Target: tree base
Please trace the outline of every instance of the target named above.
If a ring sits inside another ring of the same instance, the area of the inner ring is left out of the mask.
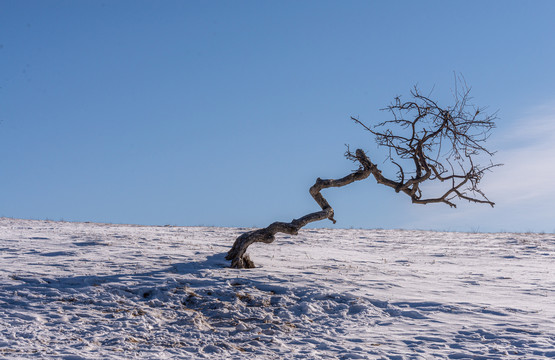
[[[243,256],[236,258],[233,259],[231,263],[231,268],[240,269],[251,269],[256,267],[254,263],[250,258],[248,254],[244,254]]]

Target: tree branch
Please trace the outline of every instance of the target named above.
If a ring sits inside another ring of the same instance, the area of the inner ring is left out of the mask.
[[[454,106],[443,107],[420,92],[416,86],[411,92],[411,100],[403,102],[399,96],[385,109],[391,113],[393,119],[382,122],[371,128],[355,117],[351,117],[352,120],[374,135],[378,146],[389,148],[388,160],[399,168],[400,181],[396,182],[385,177],[377,170],[371,171],[378,183],[394,188],[396,192],[402,192],[411,197],[412,203],[423,204],[443,202],[452,207],[456,207],[452,199],[456,198],[473,202],[494,205],[477,186],[485,171],[501,164],[494,164],[482,169],[474,160],[480,156],[491,156],[495,153],[488,150],[483,146],[494,126],[495,114],[487,115],[481,109],[470,104],[470,90],[460,78],[457,82],[462,83],[461,90],[456,82]],[[421,183],[429,183],[435,180],[442,183],[450,179],[453,183],[441,196],[422,198]],[[398,159],[410,161],[414,167],[410,169]],[[406,181],[405,174],[416,174]],[[468,183],[468,188],[461,188]]]

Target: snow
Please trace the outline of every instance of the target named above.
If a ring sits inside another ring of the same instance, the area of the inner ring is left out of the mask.
[[[202,227],[160,227],[23,220],[0,218],[0,358],[116,359],[148,358],[273,359],[555,359],[555,234],[469,233],[448,233],[423,231],[314,229],[302,230],[298,236],[281,236],[272,244],[254,244],[249,251],[258,268],[249,270],[231,270],[223,257],[236,237],[247,229]]]

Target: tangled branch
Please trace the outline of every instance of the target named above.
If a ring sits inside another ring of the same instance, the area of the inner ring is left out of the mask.
[[[455,104],[449,107],[442,107],[414,87],[409,101],[403,101],[397,96],[392,103],[384,109],[392,114],[393,119],[378,124],[372,128],[366,125],[357,118],[351,116],[352,120],[374,135],[378,145],[389,149],[388,160],[399,168],[398,180],[389,180],[381,175],[375,178],[378,182],[394,188],[396,192],[402,192],[411,197],[413,203],[422,204],[443,202],[452,207],[457,207],[453,201],[457,198],[479,203],[494,205],[479,188],[479,184],[485,173],[500,164],[489,163],[486,167],[478,164],[477,157],[490,157],[495,154],[483,146],[495,125],[496,114],[490,115],[485,114],[484,110],[471,104],[470,89],[464,84],[462,92],[455,91]],[[429,183],[434,181],[449,182],[451,186],[438,197],[423,197],[421,186],[424,182]],[[355,159],[356,155],[347,150],[346,158]]]

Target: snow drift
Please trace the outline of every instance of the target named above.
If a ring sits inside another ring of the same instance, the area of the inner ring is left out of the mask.
[[[302,230],[297,237],[281,236],[271,245],[257,244],[249,249],[259,268],[248,270],[231,270],[224,258],[235,238],[246,229],[198,227],[157,227],[2,219],[0,226],[0,355],[9,358],[114,359],[147,358],[196,358],[229,359],[260,358],[303,359],[337,358],[342,359],[530,359],[555,358],[555,236],[551,234],[494,234],[385,230]]]

